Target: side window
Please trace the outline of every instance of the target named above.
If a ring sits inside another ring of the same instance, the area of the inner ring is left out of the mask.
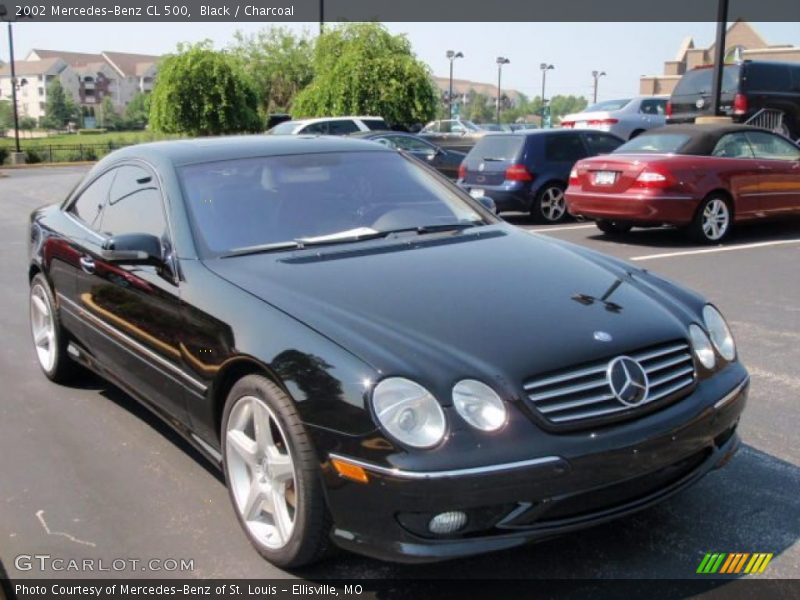
[[[108,197],[109,190],[116,174],[117,170],[114,169],[105,173],[88,186],[80,195],[77,200],[73,203],[69,211],[92,229],[98,230],[99,220],[104,206]]]
[[[466,133],[467,129],[461,124],[457,122],[454,122],[451,126],[451,133]]]
[[[435,152],[435,148],[431,145],[417,138],[409,136],[392,136],[388,138],[395,147],[406,151],[413,152],[432,154]]]
[[[110,236],[131,233],[147,233],[162,238],[166,233],[167,227],[161,194],[151,173],[138,166],[124,166],[119,169],[110,190],[108,203],[103,213],[101,227],[102,232]]]
[[[369,130],[378,131],[390,129],[386,123],[383,119],[363,119],[362,122],[366,125]]]
[[[800,159],[800,148],[794,145],[790,142],[779,136],[768,132],[760,132],[750,131],[745,134],[752,148],[756,158],[774,160],[794,161]]]
[[[298,133],[302,134],[323,135],[327,135],[329,132],[328,122],[323,121],[323,122],[312,123],[301,129]]]
[[[746,69],[746,85],[748,90],[753,91],[774,91],[787,92],[791,90],[792,83],[791,78],[791,71],[788,65],[777,63],[772,64],[768,63],[762,63],[758,64],[750,64]]]
[[[734,133],[722,136],[715,146],[712,152],[712,156],[728,158],[754,158],[753,151],[746,137],[743,133]]]
[[[545,137],[545,159],[550,162],[568,162],[573,163],[587,155],[582,141],[578,135],[570,134],[552,134]]]
[[[347,135],[359,131],[358,126],[351,120],[338,120],[336,121],[330,121],[329,126],[329,133],[332,135]]]
[[[434,121],[424,127],[421,131],[421,133],[436,133],[440,131],[440,121]]]
[[[380,137],[376,138],[372,138],[372,141],[374,141],[390,148],[396,149],[396,147],[394,143],[388,138],[383,137]]]
[[[452,129],[452,121],[442,121],[439,125],[439,132],[442,133],[450,133]]]
[[[624,142],[612,136],[599,133],[592,133],[583,134],[588,147],[590,155],[605,154],[612,152]]]
[[[644,114],[653,115],[665,115],[666,100],[662,99],[644,99],[641,103],[639,112]]]

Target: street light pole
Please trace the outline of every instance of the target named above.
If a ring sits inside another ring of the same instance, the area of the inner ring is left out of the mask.
[[[594,80],[593,91],[593,104],[597,104],[598,81],[600,77],[607,75],[604,71],[600,71],[594,70],[592,74]]]
[[[448,98],[449,116],[448,118],[452,120],[453,116],[452,106],[453,90],[453,64],[455,59],[464,57],[463,52],[456,52],[452,50],[447,50],[446,55],[450,63],[449,68],[449,83]]]
[[[718,0],[718,7],[716,37],[714,53],[715,55],[715,61],[711,94],[711,115],[716,116],[720,115],[720,99],[725,58],[726,31],[727,27],[728,9],[728,0]]]
[[[509,59],[505,57],[499,57],[495,60],[498,67],[497,99],[496,97],[496,121],[499,126],[500,123],[501,97],[501,79],[502,65],[511,63]]]
[[[548,70],[552,70],[555,68],[554,65],[546,63],[540,63],[540,69],[542,72],[542,93],[541,98],[542,102],[541,115],[541,126],[544,127],[546,102],[545,96],[546,82],[546,74]]]
[[[325,20],[324,15],[324,0],[319,0],[319,33],[320,35],[324,33],[324,24]]]
[[[15,146],[15,152],[20,153],[21,151],[19,137],[19,123],[17,99],[17,81],[16,77],[14,53],[12,24],[10,20],[8,24],[9,50],[12,97],[13,116],[14,122]]]

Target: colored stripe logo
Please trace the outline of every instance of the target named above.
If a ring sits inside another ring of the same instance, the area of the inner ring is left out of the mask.
[[[773,553],[706,553],[695,573],[702,574],[748,574],[763,573],[773,556]]]

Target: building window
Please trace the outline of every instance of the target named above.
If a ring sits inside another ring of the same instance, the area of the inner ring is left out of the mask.
[[[44,88],[39,86],[38,91],[39,96],[44,96]]]
[[[39,106],[40,110],[44,110],[45,108],[45,103],[43,102],[39,102]]]
[[[40,74],[38,76],[38,81],[43,81],[43,76],[44,75]]]

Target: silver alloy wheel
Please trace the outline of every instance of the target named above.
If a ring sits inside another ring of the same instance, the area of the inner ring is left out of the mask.
[[[43,369],[49,373],[53,370],[56,357],[55,323],[52,307],[47,293],[40,283],[36,283],[31,287],[30,298],[30,319],[32,333],[38,360]]]
[[[722,199],[714,198],[707,203],[703,210],[702,223],[703,232],[707,239],[714,241],[721,239],[727,231],[730,224],[730,212],[728,206]]]
[[[288,444],[280,423],[271,409],[261,400],[253,396],[243,396],[237,400],[231,411],[226,427],[226,456],[229,479],[235,501],[234,505],[252,536],[263,545],[274,550],[284,547],[290,539],[295,523],[297,497],[294,464]]]
[[[546,189],[543,193],[540,201],[541,205],[541,212],[545,219],[549,221],[557,221],[562,218],[566,210],[566,205],[564,191],[557,187],[553,186]]]

